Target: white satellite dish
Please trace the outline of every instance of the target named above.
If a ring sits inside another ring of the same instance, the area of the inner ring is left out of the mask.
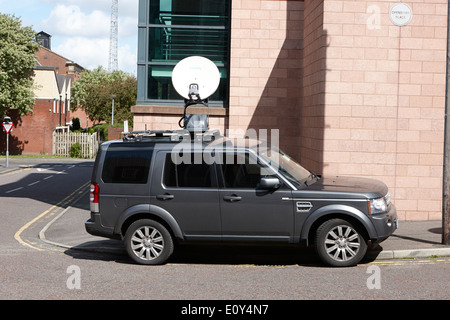
[[[172,74],[172,82],[175,89],[181,96],[188,100],[192,100],[192,92],[197,92],[200,100],[205,100],[215,93],[220,83],[220,73],[216,65],[210,60],[204,57],[198,56],[191,56],[180,61],[175,67]]]

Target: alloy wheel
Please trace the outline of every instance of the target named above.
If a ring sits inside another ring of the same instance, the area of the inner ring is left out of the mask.
[[[326,235],[325,239],[324,244],[326,251],[330,258],[336,261],[346,261],[351,259],[356,256],[361,245],[359,233],[350,226],[346,225],[340,225],[331,229]]]
[[[131,247],[135,255],[139,258],[145,260],[153,260],[161,255],[164,249],[164,239],[162,235],[156,228],[149,226],[143,226],[135,231],[131,239]]]

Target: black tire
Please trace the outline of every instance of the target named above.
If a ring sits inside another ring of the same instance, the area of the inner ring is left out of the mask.
[[[323,262],[329,266],[336,267],[346,267],[353,266],[360,262],[365,255],[367,250],[367,242],[359,227],[343,219],[331,219],[319,226],[316,232],[315,247],[317,254]]]
[[[170,232],[161,224],[153,220],[147,219],[138,220],[131,224],[126,233],[124,239],[126,251],[131,258],[132,259],[139,264],[148,265],[155,265],[164,264],[172,254],[174,249],[174,244]]]

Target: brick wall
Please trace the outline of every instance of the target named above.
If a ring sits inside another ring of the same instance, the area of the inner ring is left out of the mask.
[[[317,54],[323,64],[314,68],[313,73],[319,71],[319,87],[325,82],[323,90],[317,98],[312,91],[314,80],[306,78],[309,72],[305,66],[305,92],[303,128],[303,140],[306,148],[323,150],[322,155],[315,154],[316,164],[323,174],[357,175],[378,178],[389,185],[401,219],[414,220],[441,219],[441,204],[445,94],[447,1],[441,0],[428,1],[424,0],[407,1],[413,12],[412,21],[406,26],[401,27],[393,25],[388,14],[392,1],[305,1],[305,22],[317,14],[314,7],[323,6],[322,29],[309,24],[304,28],[317,30],[317,36],[326,37],[326,52],[321,51]],[[305,48],[321,41],[316,38],[309,42],[305,31]],[[316,107],[317,116],[307,109]],[[312,128],[306,123],[314,123],[318,128]],[[308,155],[303,154],[304,158],[310,161]]]
[[[54,67],[57,74],[61,74],[63,75],[67,74],[67,69],[66,64],[69,60],[65,58],[44,47],[40,47],[39,51],[35,53],[37,59],[42,66],[47,66]]]
[[[229,127],[231,131],[238,129],[242,130],[253,129],[278,129],[281,137],[280,147],[293,156],[299,158],[299,113],[302,96],[302,75],[303,19],[303,1],[297,1],[233,0],[232,6],[231,54],[230,71],[230,96]]]
[[[301,110],[300,123],[301,148],[300,161],[302,165],[311,170],[318,173],[322,172],[323,144],[324,118],[326,69],[325,68],[327,48],[326,37],[326,30],[323,29],[323,0],[306,1],[304,11],[305,20],[304,33],[303,68],[303,101]]]
[[[78,80],[82,71],[83,71],[82,67],[73,62],[66,58],[44,47],[40,47],[39,51],[35,53],[37,59],[41,66],[55,67],[55,74],[66,75],[71,75],[73,85],[74,81]],[[69,121],[73,118],[79,118],[82,129],[83,128],[91,127],[94,123],[88,119],[86,112],[79,108],[74,112],[71,112],[70,117],[67,121]]]
[[[37,99],[33,108],[33,114],[20,117],[13,111],[10,111],[14,125],[13,130],[10,135],[10,154],[13,155],[28,154],[32,155],[47,154],[52,154],[52,136],[54,129],[59,123],[59,114],[52,112],[53,102],[52,100],[44,99]],[[3,141],[1,150],[5,150],[4,143]]]
[[[184,107],[178,106],[170,106],[144,105],[132,106],[132,111],[134,115],[133,130],[137,131],[144,130],[180,130],[178,123],[184,112]],[[223,108],[191,106],[187,108],[187,113],[196,114],[209,114],[209,123],[210,129],[217,129],[224,133],[228,125],[227,110]]]

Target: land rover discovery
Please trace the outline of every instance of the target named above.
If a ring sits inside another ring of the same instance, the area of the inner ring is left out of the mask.
[[[322,261],[329,266],[351,266],[357,264],[365,256],[369,242],[374,243],[380,242],[392,234],[397,227],[397,214],[386,185],[376,180],[350,177],[321,177],[307,170],[281,151],[274,149],[266,150],[249,141],[239,145],[215,132],[207,132],[194,137],[182,130],[173,132],[147,131],[128,135],[121,140],[107,142],[101,145],[95,162],[90,190],[91,217],[85,224],[87,232],[93,235],[123,240],[128,255],[137,263],[153,265],[166,263],[174,250],[174,243],[203,241],[253,243],[271,243],[313,245]]]

